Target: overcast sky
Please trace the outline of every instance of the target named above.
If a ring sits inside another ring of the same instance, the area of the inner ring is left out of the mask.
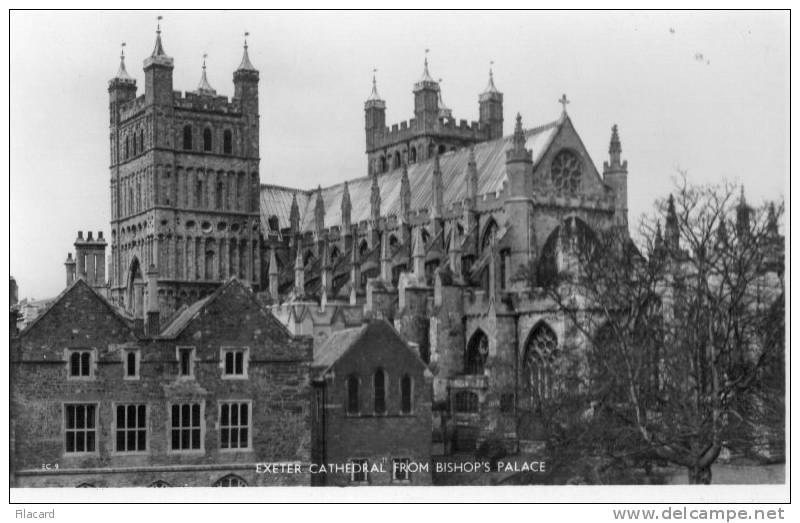
[[[107,81],[118,71],[120,42],[126,42],[127,68],[143,93],[142,61],[153,49],[156,15],[161,13],[164,49],[175,60],[174,89],[194,91],[199,80],[203,52],[208,54],[208,79],[219,94],[232,96],[232,73],[240,61],[243,31],[250,31],[250,60],[260,70],[261,182],[311,188],[366,174],[363,104],[370,92],[372,69],[377,68],[378,90],[387,103],[388,124],[413,117],[412,85],[421,74],[425,47],[429,49],[432,76],[442,79],[443,98],[457,119],[478,120],[477,94],[486,86],[489,62],[493,60],[497,87],[504,93],[505,134],[512,132],[514,115],[520,111],[526,128],[556,119],[561,111],[557,99],[565,92],[570,100],[568,112],[599,170],[606,158],[611,125],[617,122],[629,171],[629,204],[632,223],[670,189],[677,166],[688,171],[692,182],[718,181],[725,177],[743,182],[751,202],[781,197],[788,185],[789,93],[788,13],[583,13],[281,13],[167,12],[52,13],[15,11],[11,14],[10,63],[10,193],[11,273],[19,282],[21,297],[47,298],[55,295],[65,287],[64,262],[78,230],[110,230]]]

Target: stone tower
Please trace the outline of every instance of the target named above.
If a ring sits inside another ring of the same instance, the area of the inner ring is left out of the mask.
[[[260,286],[259,188],[259,155],[258,72],[250,62],[245,39],[243,58],[233,75],[234,95],[232,99],[218,95],[209,82],[204,55],[200,81],[196,90],[182,94],[173,90],[173,59],[165,53],[159,26],[153,53],[144,61],[145,93],[136,97],[136,81],[127,73],[123,54],[118,74],[109,82],[111,166],[111,256],[109,285],[112,299],[139,317],[145,317],[144,304],[155,303],[146,296],[156,288],[161,317],[168,317],[179,307],[210,293],[223,281],[234,276],[252,286]],[[148,278],[157,278],[157,285],[147,285]]]
[[[442,103],[441,81],[437,81],[431,76],[428,60],[426,55],[422,77],[414,84],[414,118],[389,127],[386,123],[386,102],[378,96],[374,76],[372,93],[365,103],[365,125],[368,174],[379,173],[401,168],[405,164],[410,165],[433,158],[437,154],[443,154],[473,144],[501,138],[503,130],[503,94],[495,87],[491,70],[488,87],[479,96],[480,121],[455,120],[451,110]]]

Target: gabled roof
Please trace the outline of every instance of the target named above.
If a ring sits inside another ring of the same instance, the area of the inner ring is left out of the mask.
[[[232,287],[238,287],[245,291],[246,295],[258,309],[265,311],[267,315],[287,336],[291,336],[287,328],[272,315],[258,300],[255,295],[235,277],[228,280],[208,296],[195,302],[184,309],[175,316],[170,323],[163,328],[159,336],[162,338],[174,338],[180,335],[189,324],[207,307],[219,298],[228,289]]]
[[[345,329],[332,333],[315,351],[315,355],[312,367],[317,375],[322,375],[332,368],[341,358],[355,348],[360,346],[361,340],[368,340],[368,344],[378,344],[383,345],[393,342],[405,348],[414,358],[423,369],[427,371],[427,366],[411,348],[390,323],[384,320],[372,320],[358,327]]]
[[[317,190],[303,191],[272,185],[262,185],[260,207],[262,228],[267,226],[269,216],[274,215],[278,217],[281,229],[289,226],[289,216],[293,194],[297,194],[301,231],[314,231],[314,206]],[[505,152],[511,145],[513,135],[491,141],[479,143],[473,147],[478,171],[478,194],[495,193],[503,188],[506,179]],[[467,196],[466,169],[469,158],[469,148],[463,148],[440,155],[440,163],[444,192],[443,198],[445,207],[464,200]],[[411,210],[428,209],[431,205],[431,188],[434,162],[432,159],[408,165],[408,174],[411,190]],[[399,215],[400,210],[400,192],[402,167],[377,176],[381,199],[381,216]],[[351,222],[356,223],[370,218],[370,201],[372,177],[366,176],[348,180],[348,188],[352,204]],[[558,131],[568,119],[560,119],[526,131],[526,148],[532,151],[534,165],[540,160]],[[341,205],[344,183],[322,188],[322,197],[325,208],[325,227],[341,226]]]
[[[44,308],[44,310],[37,316],[20,332],[20,337],[32,330],[33,327],[52,310],[68,295],[80,288],[85,288],[92,292],[103,305],[115,316],[133,330],[133,318],[129,316],[110,302],[95,289],[86,282],[83,278],[79,278],[66,288]]]

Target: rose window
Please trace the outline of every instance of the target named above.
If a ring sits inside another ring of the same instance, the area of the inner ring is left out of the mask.
[[[551,178],[556,191],[567,193],[576,193],[580,185],[582,165],[581,161],[572,151],[561,151],[554,159],[551,165]]]

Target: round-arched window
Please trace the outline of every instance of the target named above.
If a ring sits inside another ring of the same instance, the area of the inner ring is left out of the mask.
[[[576,154],[569,150],[565,150],[558,153],[551,163],[551,178],[553,185],[558,192],[571,193],[575,193],[579,189],[582,175],[582,163]]]

